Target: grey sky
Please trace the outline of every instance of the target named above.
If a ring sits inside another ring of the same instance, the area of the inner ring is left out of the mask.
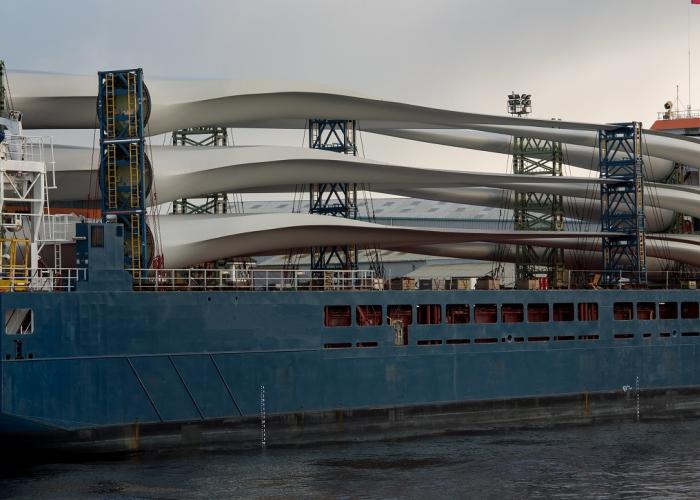
[[[700,6],[689,7],[690,0],[606,0],[360,1],[178,1],[24,0],[20,2],[3,2],[3,42],[0,54],[10,68],[94,74],[100,69],[142,66],[147,76],[187,78],[227,78],[247,80],[313,81],[382,98],[467,111],[503,114],[505,95],[512,89],[534,94],[534,116],[591,121],[641,121],[650,126],[665,100],[675,97],[675,84],[681,84],[681,100],[687,101],[687,15],[692,16],[693,80],[698,105],[700,96]],[[367,156],[382,160],[435,167],[504,171],[508,160],[501,156],[405,142],[364,135]],[[301,145],[301,132],[236,131],[236,143],[272,142]],[[62,134],[57,139],[80,141],[85,137]]]

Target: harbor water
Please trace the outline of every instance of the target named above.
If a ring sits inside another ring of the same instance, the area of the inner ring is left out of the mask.
[[[163,453],[94,460],[14,464],[6,460],[3,466],[0,494],[3,498],[297,498],[537,498],[604,498],[617,497],[696,498],[700,493],[700,420],[675,420],[662,422],[631,422],[550,429],[501,431],[478,434],[433,437],[414,440],[284,448],[271,447],[243,452],[223,451]]]

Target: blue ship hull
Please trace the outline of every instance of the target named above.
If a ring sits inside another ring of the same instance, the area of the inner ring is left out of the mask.
[[[2,310],[25,308],[33,310],[34,333],[21,335],[21,349],[14,335],[2,335],[2,430],[8,443],[15,437],[41,436],[39,444],[104,440],[105,447],[140,448],[145,435],[170,435],[176,445],[190,429],[199,440],[203,429],[220,427],[213,440],[233,440],[244,446],[259,445],[262,388],[269,444],[291,440],[344,439],[344,427],[348,427],[347,439],[357,439],[377,426],[381,434],[402,433],[417,434],[468,428],[470,423],[489,426],[503,420],[511,425],[530,420],[552,420],[554,413],[527,410],[534,400],[554,409],[560,401],[567,401],[561,422],[635,412],[637,387],[643,404],[653,395],[668,398],[668,390],[684,389],[687,395],[675,409],[663,403],[662,410],[695,408],[695,389],[700,387],[700,337],[688,335],[700,331],[699,319],[614,321],[612,307],[613,302],[697,302],[697,292],[680,290],[648,291],[618,291],[227,292],[186,292],[80,291],[60,293],[13,293],[0,296]],[[390,325],[324,327],[324,307],[331,305],[377,305],[408,304],[543,304],[598,302],[599,320],[574,322],[410,325],[408,345],[395,346],[395,333]],[[385,425],[399,414],[439,414],[447,409],[456,415],[435,429],[441,418],[405,420],[406,425]],[[491,408],[492,422],[469,415],[475,408]],[[305,419],[321,426],[308,437],[299,433]],[[369,426],[352,427],[353,418],[366,419]],[[446,344],[447,339],[471,339],[469,344]],[[511,343],[511,338],[538,339]],[[323,424],[339,429],[335,436]],[[494,339],[498,342],[480,343],[479,339]],[[597,340],[579,339],[596,334]],[[350,344],[351,348],[326,348]]]

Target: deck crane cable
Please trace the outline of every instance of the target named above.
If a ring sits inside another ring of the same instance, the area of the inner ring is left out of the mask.
[[[647,187],[651,187],[649,193],[649,204],[646,199],[643,199],[643,209],[646,210],[648,206],[655,215],[656,215],[658,220],[662,220],[662,214],[661,205],[658,199],[658,187],[656,183],[651,183],[651,186],[647,185]],[[659,243],[662,249],[661,255],[668,261],[664,270],[669,271],[669,267],[673,265],[673,259],[669,244],[666,239],[661,239]],[[644,142],[644,147],[647,151],[646,155],[647,159],[646,168],[649,169],[650,177],[655,178],[653,174],[646,134],[642,134],[642,139]],[[655,201],[655,203],[650,202]]]
[[[512,220],[512,214],[510,218],[506,217],[506,211],[512,210],[512,201],[516,193],[511,189],[503,188],[501,191],[501,201],[498,213],[498,217],[497,228],[501,230],[511,230]],[[501,278],[504,271],[504,259],[508,247],[504,244],[496,242],[494,259],[492,262],[491,276],[495,279]],[[505,172],[509,173],[512,166],[512,153],[515,143],[515,137],[509,136],[508,152],[506,155],[506,163]]]
[[[284,269],[291,270],[297,268],[301,259],[301,254],[298,248],[289,248],[285,257],[283,265]],[[301,213],[305,191],[305,186],[300,184],[295,184],[295,190],[293,194],[292,206],[291,209],[292,213]],[[304,148],[306,140],[306,126],[303,130],[303,134],[301,144],[301,148]]]
[[[90,169],[87,199],[89,208],[93,199],[96,201],[98,196],[99,184],[99,163],[95,169],[95,154],[97,138],[96,139],[98,123],[97,111],[95,117],[95,122],[93,130],[92,149],[91,154]],[[93,176],[95,176],[95,184],[93,184]],[[98,175],[94,175],[96,171]]]
[[[592,215],[595,211],[595,206],[596,202],[600,203],[600,193],[596,196],[592,196],[599,185],[594,181],[593,176],[594,171],[599,173],[599,165],[596,169],[597,139],[596,137],[596,142],[591,151],[591,156],[588,168],[586,170],[586,174],[590,181],[585,183],[585,190],[579,208],[576,196],[570,198],[570,207],[576,218],[582,231],[591,231],[593,226],[593,219]],[[572,251],[574,267],[581,269],[593,267],[589,261],[587,250],[590,238],[584,236],[577,236],[576,239],[578,244]]]
[[[575,202],[575,198],[568,196],[562,196],[562,209],[566,208],[565,213],[573,214],[570,218],[563,215],[564,219],[563,223],[566,225],[570,219],[578,221],[579,229],[582,225],[582,221],[579,217],[578,209]],[[562,175],[566,175],[570,176],[572,173],[569,161],[569,157],[568,148],[566,143],[560,143],[562,158]],[[572,261],[576,261],[575,256]]]
[[[292,204],[292,213],[300,213],[302,209],[303,200],[305,192],[304,186],[300,184],[295,184],[295,189]],[[306,138],[306,128],[304,130],[301,146],[303,149]]]
[[[14,110],[14,104],[13,102],[9,76],[7,72],[6,67],[4,73],[7,92],[6,94],[10,106],[10,110]],[[2,83],[1,81],[0,84]]]
[[[285,257],[283,267],[287,269],[297,268],[301,257],[296,248],[291,248],[287,250],[287,254]],[[296,184],[292,202],[292,213],[299,213],[301,212],[304,190],[302,185]]]
[[[375,268],[374,271],[383,276],[383,264],[381,254],[378,249],[379,243],[375,241],[372,245],[368,246],[364,250],[371,268]],[[373,223],[376,223],[376,216],[371,188],[370,184],[364,183],[360,185],[362,190],[364,203],[367,214],[368,220]],[[357,121],[357,136],[359,137],[361,150],[361,158],[366,158],[364,145],[360,123]]]
[[[301,213],[302,211],[307,186],[302,184],[296,184],[294,198],[292,208],[294,212]],[[290,249],[288,257],[292,268],[298,268],[301,262],[302,254],[299,249]],[[307,140],[307,127],[304,126],[301,143],[301,148],[305,147]],[[294,203],[296,203],[296,208],[294,204]]]
[[[153,225],[153,239],[155,248],[154,248],[152,265],[158,266],[163,269],[164,265],[164,256],[162,250],[162,243],[160,225],[160,221],[161,207],[158,203],[155,177],[152,173],[151,178],[151,191],[150,195],[151,201],[151,207],[150,214]],[[148,135],[146,141],[152,163],[153,162],[153,155],[152,144],[150,138],[150,125],[146,124]],[[151,169],[154,170],[153,163],[151,164]]]
[[[234,206],[234,211],[241,214],[245,214],[244,197],[243,193],[237,192],[231,193],[233,206]],[[235,147],[234,132],[234,127],[230,127],[225,129],[229,138],[230,136],[230,144],[226,144],[230,147]]]
[[[590,231],[593,225],[593,217],[590,217],[594,211],[594,205],[599,197],[594,197],[593,194],[597,186],[592,178],[593,172],[598,171],[595,167],[596,148],[594,147],[591,152],[591,157],[588,168],[586,170],[588,178],[592,180],[585,183],[585,190],[582,197],[576,196],[567,197],[568,201],[569,210],[578,225],[580,232],[586,231]],[[571,249],[572,261],[572,267],[582,269],[590,267],[587,252],[588,245],[590,238],[582,235],[576,237],[577,245]],[[563,144],[564,152],[568,159],[568,152],[567,145]],[[569,167],[569,173],[572,173]]]
[[[600,176],[599,164],[595,169],[596,159],[596,147],[594,147],[591,153],[591,160],[586,174],[590,181],[586,183],[586,189],[584,193],[583,204],[581,211],[580,218],[583,222],[586,231],[592,231],[595,224],[595,229],[598,229],[599,220],[594,224],[592,214],[600,210],[600,185],[594,179],[594,172],[598,173],[598,179]],[[578,249],[580,266],[584,268],[596,267],[590,260],[590,254],[587,254],[586,245],[590,241],[584,238],[582,246]]]

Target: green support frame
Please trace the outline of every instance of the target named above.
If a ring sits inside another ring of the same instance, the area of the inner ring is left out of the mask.
[[[211,147],[217,147],[226,146],[230,143],[228,133],[225,127],[206,126],[202,127],[195,127],[178,130],[172,133],[172,146],[178,146]],[[210,193],[203,196],[203,201],[194,202],[185,198],[178,199],[173,202],[173,213],[178,214],[220,214],[229,212],[229,197],[228,193]]]
[[[564,231],[563,197],[561,195],[514,191],[513,216],[514,229],[524,231]],[[561,143],[547,140],[527,137],[514,137],[513,142],[513,173],[517,175],[548,176],[562,176],[563,152]],[[528,245],[517,245],[515,269],[516,284],[544,274],[548,277],[550,288],[560,288],[566,286],[566,271],[564,265],[564,250],[560,248],[549,248],[543,249]],[[527,116],[531,110],[531,95],[511,93],[508,102],[508,111],[515,116]]]
[[[320,214],[355,219],[357,218],[357,188],[356,184],[340,183],[321,183],[309,185],[309,212],[313,214]],[[336,120],[312,119],[308,121],[309,144],[310,148],[336,152],[353,156],[357,154],[356,138],[356,124],[354,120]],[[311,270],[355,270],[358,266],[358,251],[356,245],[338,245],[325,247],[314,247],[310,248],[311,264]]]
[[[515,230],[530,231],[564,231],[563,199],[561,195],[516,191],[514,195],[513,217]],[[560,143],[535,138],[514,138],[513,157],[513,173],[517,175],[550,176],[562,176],[562,147]],[[531,279],[537,275],[546,274],[549,278],[550,286],[554,288],[565,286],[565,275],[563,249],[557,248],[537,249],[529,245],[518,245],[516,251],[516,281]]]

